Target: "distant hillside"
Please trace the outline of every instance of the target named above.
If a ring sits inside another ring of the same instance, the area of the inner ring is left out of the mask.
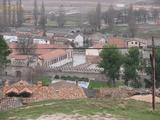
[[[125,4],[134,3],[140,1],[145,1],[143,0],[44,0],[46,7],[47,10],[52,10],[57,9],[58,6],[62,5],[66,7],[67,8],[75,8],[82,9],[82,11],[88,10],[94,8],[95,8],[95,7],[99,1],[100,2],[102,3],[102,7],[105,8],[110,5],[113,4],[118,4],[120,3]],[[24,8],[27,10],[32,10],[33,8],[33,4],[34,0],[22,0],[23,2]],[[39,6],[41,5],[41,1],[43,0],[37,0],[39,4]]]

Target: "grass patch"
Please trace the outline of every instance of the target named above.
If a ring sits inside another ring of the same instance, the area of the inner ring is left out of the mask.
[[[33,81],[35,84],[39,81],[41,81],[43,86],[49,86],[50,85],[52,80],[51,81],[50,77],[46,76],[41,75],[43,76],[39,76],[33,79]]]
[[[90,89],[94,89],[103,88],[110,87],[112,86],[107,83],[108,82],[96,81],[90,81],[88,88]]]
[[[111,99],[110,99],[85,99],[81,100],[55,100],[42,102],[30,104],[32,105],[29,107],[24,107],[17,109],[5,112],[1,112],[0,115],[0,120],[7,120],[12,117],[13,119],[11,120],[25,120],[29,118],[36,118],[42,115],[48,115],[56,113],[60,113],[71,114],[78,113],[81,115],[90,115],[98,113],[109,113],[114,115],[121,116],[126,119],[137,120],[159,120],[160,114],[160,104],[157,104],[157,110],[154,112],[151,111],[151,104],[143,102],[139,102],[132,100]]]

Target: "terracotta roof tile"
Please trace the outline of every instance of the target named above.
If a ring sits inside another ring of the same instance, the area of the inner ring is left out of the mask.
[[[9,89],[4,93],[7,94],[12,92],[18,94],[19,93],[18,88],[17,90],[14,86],[13,88]]]
[[[119,48],[127,47],[127,42],[126,44],[125,40],[118,38],[114,37],[110,37],[112,38],[109,38],[108,43],[109,45],[113,45]]]
[[[93,48],[103,48],[105,44],[106,43],[98,43],[94,45],[93,44]]]
[[[64,48],[67,47],[63,45],[59,45],[47,44],[37,44],[36,47],[38,49],[53,49],[60,48]]]
[[[29,85],[27,82],[21,81],[17,83],[10,86],[5,86],[3,89],[4,94],[6,94],[6,91],[10,91],[8,92],[14,91],[18,94],[23,92],[27,92],[32,94],[29,98],[29,102],[39,101],[53,99],[71,99],[86,98],[86,96],[82,88],[79,87],[74,84],[65,82],[66,81],[58,82],[50,86],[43,86],[33,85]]]
[[[59,57],[60,56],[62,56],[66,54],[66,51],[62,49],[56,49],[58,50],[54,50],[50,52],[47,52],[47,53],[40,56],[40,58],[47,60]]]
[[[30,88],[25,87],[25,88],[19,91],[19,93],[23,93],[26,92],[32,94],[33,93],[32,90],[28,89]]]

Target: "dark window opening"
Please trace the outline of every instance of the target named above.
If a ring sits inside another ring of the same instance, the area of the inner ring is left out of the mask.
[[[21,71],[16,71],[16,77],[19,78],[23,75],[22,74]]]
[[[20,97],[22,97],[26,98],[31,96],[31,94],[27,92],[22,92],[24,93],[20,93],[19,96]]]
[[[17,93],[13,92],[11,92],[6,95],[9,97],[18,97]]]
[[[5,76],[9,75],[7,74],[9,73],[5,72]]]
[[[31,93],[25,92],[18,94],[14,92],[9,92],[11,93],[6,94],[6,96],[11,97],[20,97],[27,98],[31,96]]]

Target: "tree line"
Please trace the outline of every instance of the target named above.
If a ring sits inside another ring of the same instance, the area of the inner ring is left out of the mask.
[[[126,24],[128,25],[129,37],[135,37],[135,36],[137,29],[137,24],[143,24],[148,22],[146,21],[151,21],[156,22],[158,21],[160,14],[159,16],[160,11],[158,9],[154,9],[150,10],[142,9],[137,10],[133,9],[133,6],[131,5],[127,8],[125,8],[118,10],[113,7],[115,6],[110,5],[107,11],[103,12],[101,10],[101,5],[102,4],[98,3],[95,12],[94,10],[89,12],[88,15],[88,21],[91,27],[93,27],[95,31],[98,30],[100,30],[101,26],[101,21],[103,20],[106,25],[108,25],[108,29],[112,32],[114,30],[114,26],[117,24]]]
[[[43,0],[42,3],[41,10],[39,11],[37,3],[37,0],[34,0],[33,16],[34,20],[34,25],[37,29],[38,25],[39,25],[43,31],[43,36],[47,35],[46,34],[46,31],[47,17],[45,9],[45,6]],[[63,7],[63,6],[62,4],[59,8],[58,15],[56,18],[56,19],[58,26],[58,27],[63,28],[65,24],[65,11]],[[55,16],[53,14],[52,16],[53,20]]]
[[[1,15],[0,16],[0,27],[4,29],[0,29],[3,30],[8,27],[16,27],[21,26],[24,21],[24,11],[22,5],[22,0],[16,0],[16,3],[11,1],[12,0],[3,0],[2,11]]]
[[[138,88],[142,87],[143,84],[145,84],[145,87],[151,87],[152,83],[151,78],[152,71],[151,73],[151,63],[146,61],[147,60],[143,59],[142,55],[139,49],[137,48],[130,48],[126,54],[125,55],[120,52],[122,51],[118,50],[115,46],[106,45],[102,51],[101,50],[100,56],[102,59],[99,65],[100,67],[104,68],[104,72],[109,78],[109,83],[114,86],[116,85],[116,81],[122,79],[120,80],[124,80],[124,84],[127,86],[130,86]],[[160,87],[160,49],[157,49],[156,52],[156,86],[159,87]],[[146,73],[147,76],[150,76],[150,78],[143,78],[142,73]]]

